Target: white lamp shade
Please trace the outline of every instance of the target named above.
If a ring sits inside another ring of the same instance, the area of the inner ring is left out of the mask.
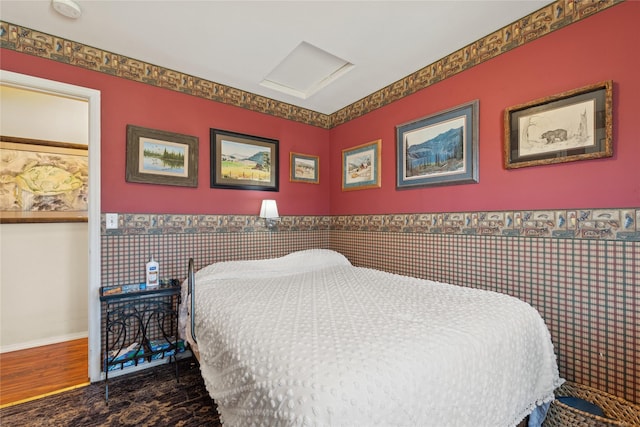
[[[277,205],[275,200],[264,200],[263,199],[259,216],[262,218],[278,218],[279,216]]]

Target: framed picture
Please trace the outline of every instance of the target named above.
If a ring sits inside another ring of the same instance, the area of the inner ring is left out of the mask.
[[[396,126],[397,134],[397,180],[396,185],[398,189],[431,186],[474,183],[478,183],[478,99],[468,103],[407,123]]]
[[[199,141],[197,137],[185,135],[131,125],[127,125],[126,176],[126,182],[169,185],[191,187],[198,187],[198,147]]]
[[[0,223],[73,222],[86,222],[88,205],[88,146],[84,144],[77,144],[9,137],[1,136],[0,141],[0,158],[2,158],[2,168],[0,172]]]
[[[382,141],[381,139],[350,148],[342,150],[342,191],[356,190],[381,187],[381,170],[380,166],[381,160],[381,145]]]
[[[504,164],[506,169],[607,157],[613,156],[612,131],[612,81],[606,81],[505,109],[504,117]]]
[[[210,129],[211,143],[211,188],[218,188],[270,191],[279,191],[279,144],[277,140],[270,139],[215,129]]]
[[[291,152],[290,155],[290,182],[301,182],[317,184],[319,183],[319,157],[317,156],[303,154]]]

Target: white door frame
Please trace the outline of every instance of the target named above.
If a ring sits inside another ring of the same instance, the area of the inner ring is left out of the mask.
[[[89,170],[88,213],[88,304],[88,375],[91,382],[99,381],[102,377],[101,366],[101,313],[99,297],[99,291],[101,280],[101,240],[100,179],[101,175],[100,168],[101,137],[100,122],[100,91],[8,71],[0,70],[0,81],[3,85],[78,99],[88,102],[89,126],[88,150]]]

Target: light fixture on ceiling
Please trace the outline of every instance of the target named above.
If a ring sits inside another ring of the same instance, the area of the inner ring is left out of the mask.
[[[303,99],[306,99],[337,79],[353,68],[353,64],[306,42],[303,41],[274,69],[264,78],[260,85]]]
[[[52,0],[51,3],[54,10],[60,14],[64,16],[72,19],[76,19],[80,17],[82,13],[80,6],[73,0]]]
[[[275,227],[276,223],[279,219],[279,215],[277,207],[277,204],[275,200],[263,200],[262,203],[260,212],[259,217],[265,219],[265,224],[267,228],[272,229]]]

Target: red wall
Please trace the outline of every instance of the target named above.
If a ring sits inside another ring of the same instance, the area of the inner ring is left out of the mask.
[[[101,90],[101,212],[136,213],[235,214],[258,215],[261,199],[276,198],[281,215],[329,215],[329,183],[326,178],[329,173],[329,130],[322,129],[163,89],[3,49],[2,54],[2,69]],[[126,149],[126,128],[128,124],[197,136],[199,141],[198,188],[129,183],[125,181]],[[210,189],[210,153],[209,128],[217,128],[279,140],[280,167],[279,174],[279,192],[218,189]],[[289,183],[289,155],[291,151],[320,156],[320,184]]]
[[[331,177],[341,177],[341,150],[381,138],[383,142],[382,188],[342,192],[340,179],[333,179],[331,185],[331,214],[358,214],[578,208],[639,207],[640,203],[640,60],[638,53],[640,10],[640,2],[626,2],[507,53],[360,118],[331,130]],[[505,108],[606,80],[614,81],[614,156],[610,158],[507,170],[503,167],[503,115]],[[403,190],[396,190],[395,126],[474,100],[479,98],[479,183],[473,184]]]
[[[128,213],[257,214],[261,198],[276,198],[282,215],[322,215],[539,209],[629,207],[640,207],[640,98],[639,59],[637,49],[640,2],[625,2],[427,88],[417,93],[329,131],[154,87],[2,49],[2,69],[97,89],[102,93],[102,211]],[[605,80],[614,80],[614,156],[610,158],[508,170],[504,169],[502,156],[503,112],[505,108]],[[480,99],[479,142],[479,183],[396,191],[395,186],[395,126],[422,117],[474,100]],[[198,136],[200,141],[199,185],[196,189],[125,182],[126,124],[130,124]],[[211,189],[209,185],[209,130],[213,127],[280,140],[280,192],[271,192]],[[341,192],[341,150],[377,139],[383,140],[382,188]],[[289,151],[320,155],[320,184],[289,183]]]

